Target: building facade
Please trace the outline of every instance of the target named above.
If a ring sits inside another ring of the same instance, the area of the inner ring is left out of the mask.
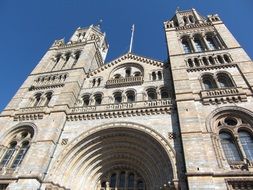
[[[52,45],[0,115],[0,190],[138,190],[203,189],[222,190],[253,189],[253,105],[252,101],[253,71],[252,61],[217,15],[202,16],[194,9],[183,11],[177,11],[173,18],[164,23],[169,58],[167,64],[129,52],[108,63],[104,63],[108,48],[105,36],[98,25],[85,28],[78,28],[68,42],[57,40]]]

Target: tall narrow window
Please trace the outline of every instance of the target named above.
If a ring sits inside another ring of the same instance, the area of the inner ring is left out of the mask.
[[[194,63],[196,67],[199,67],[200,65],[198,58],[194,58]]]
[[[15,140],[14,142],[12,142],[10,143],[8,148],[5,153],[5,154],[0,163],[0,167],[3,167],[7,165],[12,157],[13,153],[14,154],[17,143]]]
[[[111,188],[115,188],[116,186],[116,174],[115,173],[111,175],[110,180],[110,186]]]
[[[245,153],[247,158],[251,161],[253,161],[253,139],[251,135],[250,136],[249,132],[245,131],[239,131],[239,135],[240,141],[243,147],[243,149]]]
[[[137,190],[144,190],[144,184],[142,180],[139,180],[137,183]]]
[[[39,105],[41,98],[42,94],[41,93],[37,93],[35,96],[35,100],[33,106],[36,107]]]
[[[204,48],[199,37],[195,37],[194,40],[194,44],[197,52],[203,52],[204,50]]]
[[[209,56],[208,61],[209,59],[209,61],[213,66],[215,63],[215,62],[213,58],[214,57]]]
[[[46,93],[45,97],[46,95],[46,99],[45,106],[48,106],[50,101],[52,98],[52,92],[47,92],[49,93]]]
[[[20,165],[23,160],[25,155],[29,148],[29,143],[28,141],[24,141],[22,144],[22,145],[17,154],[11,166],[11,168],[15,168],[19,165]]]
[[[226,63],[230,63],[231,61],[228,55],[224,54],[226,55],[223,56]]]
[[[218,54],[217,58],[220,64],[223,64],[224,62],[223,58],[219,55]]]
[[[189,43],[187,39],[183,39],[182,41],[182,45],[185,53],[191,53],[191,48]]]
[[[65,54],[65,61],[62,67],[63,69],[65,67],[70,58],[71,53],[69,52]]]
[[[153,81],[156,80],[156,73],[154,72],[152,72],[152,79]]]
[[[192,59],[188,59],[188,61],[187,62],[189,67],[193,67],[194,65]]]
[[[203,57],[202,60],[205,66],[208,66],[209,65],[208,61],[206,57]]]
[[[130,173],[128,177],[128,188],[133,188],[134,186],[134,174],[132,173]]]
[[[217,49],[213,38],[212,36],[207,36],[206,38],[207,44],[210,50],[214,50]]]
[[[219,83],[219,85],[221,88],[232,87],[234,86],[232,81],[228,75],[226,74],[225,74],[221,73],[223,74],[218,74],[217,78]]]
[[[158,80],[162,80],[162,75],[161,71],[158,71]]]
[[[228,161],[241,161],[241,157],[238,151],[237,147],[233,138],[230,134],[225,132],[221,132],[219,135],[222,147],[225,155]]]
[[[81,53],[82,52],[79,51],[75,52],[74,57],[74,59],[75,59],[73,64],[72,67],[73,68],[76,64],[80,57]]]
[[[97,86],[100,86],[101,82],[101,78],[98,78],[97,81]]]
[[[121,172],[119,178],[119,187],[124,189],[125,185],[125,172]]]

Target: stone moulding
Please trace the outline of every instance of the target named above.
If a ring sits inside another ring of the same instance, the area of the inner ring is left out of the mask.
[[[214,65],[208,66],[204,66],[189,68],[187,68],[187,72],[190,72],[203,71],[209,70],[220,69],[235,67],[236,67],[236,64],[226,63],[227,64]]]
[[[146,115],[165,114],[170,114],[171,112],[171,108],[169,107],[164,107],[162,108],[153,108],[143,109],[127,110],[125,111],[121,110],[117,111],[101,112],[97,113],[77,114],[71,114],[67,116],[67,121],[71,121],[86,120],[100,119],[115,118],[124,117],[139,116]]]
[[[202,27],[212,26],[212,23],[203,23],[199,24],[194,24],[183,26],[177,27],[174,29],[179,30],[187,30],[193,28],[194,29]]]
[[[200,92],[200,94],[202,101],[204,105],[215,104],[219,104],[229,102],[229,103],[236,102],[246,102],[247,100],[247,96],[246,94],[241,87],[232,87],[228,88],[225,88],[209,90],[204,90]]]
[[[48,89],[55,88],[59,88],[64,87],[64,83],[59,83],[57,84],[42,85],[32,85],[29,89],[29,91],[37,90]]]
[[[34,120],[38,120],[43,119],[43,114],[41,114],[37,113],[39,114],[19,114],[14,116],[13,120],[16,121],[25,121]]]

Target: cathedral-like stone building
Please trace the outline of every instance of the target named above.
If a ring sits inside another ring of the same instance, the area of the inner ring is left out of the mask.
[[[134,54],[130,52],[108,63],[104,62],[108,48],[105,35],[97,25],[84,28],[78,28],[68,42],[61,40],[55,41],[0,115],[0,190],[166,190],[225,190],[249,190],[253,189],[253,69],[252,61],[223,23],[217,14],[203,17],[194,9],[183,11],[177,11],[173,18],[164,23],[169,58],[167,63],[162,62]]]

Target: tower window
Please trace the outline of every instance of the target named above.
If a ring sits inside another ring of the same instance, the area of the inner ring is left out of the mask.
[[[247,158],[251,161],[253,161],[253,139],[249,132],[245,131],[239,131],[239,138],[242,145],[242,146]]]
[[[122,101],[122,93],[120,92],[115,92],[114,95],[114,100],[115,104],[120,104]]]
[[[148,100],[156,100],[157,98],[157,94],[155,89],[151,88],[147,90]]]
[[[219,55],[217,57],[220,64],[223,64],[224,62],[223,58]]]
[[[158,80],[162,80],[162,75],[161,71],[158,71]]]
[[[194,40],[194,44],[197,52],[203,52],[204,50],[204,48],[201,41],[199,37],[195,37]]]
[[[194,17],[191,15],[189,16],[189,20],[191,23],[195,23]]]
[[[214,57],[209,56],[209,58],[208,58],[210,63],[213,65],[215,64],[215,62],[213,58]]]
[[[37,93],[35,96],[34,106],[33,104],[34,108],[35,107],[39,105],[41,98],[42,94],[41,93]]]
[[[96,94],[95,96],[94,94],[95,104],[96,105],[101,105],[102,99],[102,94]]]
[[[128,91],[126,93],[127,98],[127,102],[129,102],[130,103],[135,101],[135,92],[132,90]]]
[[[205,91],[206,90],[217,88],[216,82],[214,80],[212,76],[206,75],[208,76],[203,76],[202,79]]]
[[[156,73],[154,72],[152,72],[152,79],[153,81],[156,80]]]
[[[49,103],[52,98],[52,92],[47,92],[49,93],[46,93],[45,97],[46,95],[46,99],[45,106],[48,106]]]
[[[204,65],[208,66],[209,65],[208,61],[206,57],[204,57],[202,58]]]
[[[83,101],[83,106],[89,106],[90,102],[90,95],[85,95],[82,97]]]
[[[221,88],[232,87],[234,86],[232,81],[228,75],[224,73],[220,74],[218,74],[217,77],[219,84],[219,85]]]
[[[161,88],[161,97],[162,99],[166,99],[169,98],[169,94],[167,90],[165,88]]]
[[[110,186],[111,188],[115,188],[116,186],[116,174],[115,173],[111,175],[110,180]]]
[[[193,61],[190,59],[189,58],[187,62],[189,67],[193,67],[194,65],[193,66]]]
[[[7,165],[11,159],[13,154],[14,154],[17,143],[18,142],[14,141],[10,143],[8,149],[6,151],[4,156],[1,161],[0,166],[3,167]]]
[[[217,49],[213,38],[212,36],[207,36],[206,40],[207,42],[207,44],[210,50],[214,50]]]
[[[189,43],[187,39],[183,39],[182,41],[182,45],[185,53],[191,53],[191,48]]]
[[[199,67],[200,65],[198,58],[194,58],[194,63],[196,67]]]
[[[231,61],[228,55],[224,54],[226,55],[223,56],[226,63],[230,63]]]
[[[228,161],[232,161],[230,162],[237,161],[241,161],[241,157],[238,150],[234,140],[232,136],[228,133],[224,132],[221,132],[219,136],[220,138],[221,144],[225,155]]]

